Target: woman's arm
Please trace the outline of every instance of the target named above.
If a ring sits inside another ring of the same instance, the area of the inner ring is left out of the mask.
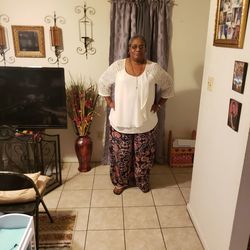
[[[119,60],[110,65],[102,74],[99,79],[98,84],[98,91],[99,95],[104,97],[107,96],[111,96],[111,87],[113,83],[114,85],[116,75],[119,70],[121,64],[121,60]]]
[[[153,104],[151,108],[151,112],[155,112],[154,113],[160,110],[161,107],[165,104],[168,99],[167,98],[163,98],[161,97],[157,103]]]
[[[108,107],[111,108],[115,109],[115,104],[111,97],[112,96],[104,96],[106,102]]]

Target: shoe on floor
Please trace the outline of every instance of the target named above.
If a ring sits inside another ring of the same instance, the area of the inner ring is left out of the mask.
[[[113,188],[113,193],[117,195],[123,194],[121,193],[128,187],[126,186],[115,186],[114,190]]]

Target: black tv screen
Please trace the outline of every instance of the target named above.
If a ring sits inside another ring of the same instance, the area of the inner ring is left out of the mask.
[[[67,128],[67,115],[66,104],[65,87],[64,68],[34,67],[0,67],[0,125],[6,125],[22,129],[34,129],[57,128]]]

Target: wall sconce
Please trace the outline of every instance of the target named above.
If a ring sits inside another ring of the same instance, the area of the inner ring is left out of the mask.
[[[3,14],[4,15],[0,15],[0,57],[0,62],[4,62],[4,66],[6,66],[6,62],[10,63],[14,63],[15,60],[14,57],[9,57],[7,61],[6,57],[6,53],[9,49],[7,35],[7,33],[4,26],[1,25],[2,21],[9,22],[9,17],[7,15]]]
[[[64,25],[65,21],[65,20],[62,16],[56,17],[56,13],[54,11],[54,17],[50,16],[46,16],[45,18],[45,22],[48,23],[54,22],[54,26],[52,26],[51,25],[50,30],[51,50],[55,53],[56,59],[51,57],[48,58],[48,62],[51,64],[57,64],[59,68],[59,63],[65,64],[68,63],[68,58],[66,57],[61,57],[61,54],[64,50],[63,42],[62,29],[57,26],[56,23],[57,21]]]
[[[95,13],[95,9],[91,7],[87,7],[85,1],[84,3],[84,7],[80,6],[75,7],[75,11],[78,15],[79,14],[82,12],[83,9],[83,16],[80,20],[79,18],[79,39],[83,44],[83,48],[78,46],[77,51],[80,55],[86,55],[86,59],[88,58],[88,54],[91,55],[92,55],[96,53],[96,49],[92,47],[92,43],[94,42],[93,35],[93,23],[91,19],[87,16],[87,11],[90,15],[94,15]]]

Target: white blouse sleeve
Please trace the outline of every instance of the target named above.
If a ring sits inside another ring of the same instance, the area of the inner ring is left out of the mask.
[[[157,63],[154,65],[154,69],[156,84],[160,87],[161,91],[161,97],[164,98],[169,98],[174,96],[174,87],[173,80],[169,74],[158,64]]]
[[[111,96],[111,86],[115,81],[116,75],[122,66],[122,60],[117,60],[119,61],[116,61],[109,66],[106,71],[104,71],[102,75],[100,77],[98,83],[98,89],[99,95],[104,96]]]

